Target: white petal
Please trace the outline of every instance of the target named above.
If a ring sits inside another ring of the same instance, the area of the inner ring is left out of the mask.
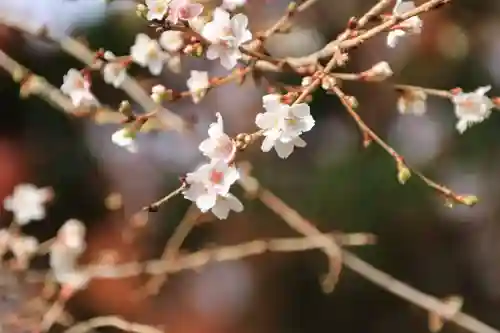
[[[284,159],[290,156],[294,149],[294,143],[291,142],[285,143],[278,141],[276,141],[274,147],[277,154],[280,158]]]
[[[262,142],[261,149],[264,152],[269,152],[273,147],[275,145],[276,139],[270,136],[266,136],[263,140]]]
[[[300,137],[296,137],[293,141],[293,143],[295,147],[299,147],[301,148],[306,147],[307,143],[301,138]]]
[[[296,117],[301,118],[310,116],[310,108],[308,104],[304,103],[300,103],[292,106],[290,106],[290,112]]]
[[[242,212],[244,208],[243,204],[242,203],[237,197],[230,193],[228,193],[224,198],[227,202],[231,210],[235,211],[236,212]]]
[[[280,116],[276,113],[271,112],[267,112],[265,113],[261,113],[257,114],[255,123],[259,128],[264,129],[270,129],[276,126],[278,122],[278,116]]]
[[[214,193],[206,193],[204,194],[199,196],[196,200],[196,204],[198,208],[199,208],[201,212],[206,212],[212,208],[216,203],[217,195]]]

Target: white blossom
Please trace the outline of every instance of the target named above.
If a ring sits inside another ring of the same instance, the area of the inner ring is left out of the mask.
[[[306,142],[299,137],[302,133],[310,131],[315,123],[313,118],[310,113],[309,105],[303,103],[292,105],[283,104],[280,100],[280,95],[275,95],[271,94],[263,97],[263,103],[266,113],[259,113],[256,117],[256,125],[263,130],[264,139],[261,147],[262,151],[267,152],[274,148],[280,158],[287,158],[293,151],[295,147],[306,147]]]
[[[187,174],[186,181],[188,187],[183,193],[185,198],[194,202],[201,212],[206,212],[210,210],[220,219],[225,219],[230,210],[239,211],[243,210],[243,206],[236,197],[229,193],[230,188],[240,176],[238,170],[233,166],[228,165],[224,160],[215,160],[201,166],[193,172]]]
[[[205,25],[202,32],[203,36],[212,43],[208,48],[206,55],[208,59],[212,60],[220,58],[221,64],[227,69],[231,69],[235,66],[242,55],[239,49],[240,45],[252,39],[252,33],[247,29],[248,23],[248,18],[243,14],[237,14],[231,18],[228,12],[218,7],[214,11],[213,20]]]
[[[60,88],[62,92],[70,97],[74,106],[77,107],[84,105],[99,105],[94,95],[90,91],[90,84],[77,69],[70,69],[67,73],[63,78],[63,83]]]
[[[208,73],[205,71],[201,71],[191,70],[190,77],[187,81],[187,86],[191,94],[194,103],[199,103],[204,96],[205,96],[206,92],[210,85],[209,80]]]
[[[117,145],[126,149],[130,152],[135,154],[138,150],[137,144],[135,140],[136,138],[136,132],[128,128],[123,128],[113,133],[113,134],[111,138],[112,142]]]
[[[12,211],[14,215],[14,221],[20,225],[25,225],[34,220],[41,220],[45,218],[46,214],[44,205],[51,197],[52,191],[47,188],[37,188],[36,186],[29,184],[20,184],[15,187],[12,195],[4,199],[4,208],[9,211]]]
[[[393,75],[393,72],[390,66],[387,62],[383,61],[377,63],[368,70],[361,73],[361,77],[366,81],[380,82],[385,80]]]
[[[403,37],[408,34],[420,34],[422,29],[422,23],[421,19],[417,16],[412,16],[412,17],[400,23],[391,30],[388,34],[387,39],[387,45],[392,48],[396,46],[399,38]],[[393,9],[393,15],[399,16],[416,8],[413,1],[406,1],[398,0]]]
[[[486,87],[481,87],[472,92],[465,93],[461,92],[453,96],[452,101],[455,105],[455,115],[459,118],[455,128],[462,134],[467,128],[476,123],[480,123],[491,115],[491,110],[494,106],[494,103],[484,94],[491,89],[491,86],[484,86]]]
[[[222,160],[226,162],[226,163],[233,159],[234,155],[236,151],[236,148],[231,138],[224,132],[222,116],[218,113],[216,114],[217,122],[211,124],[208,130],[209,137],[200,143],[199,150],[206,156],[212,160]]]
[[[125,66],[121,63],[116,61],[116,57],[111,51],[105,51],[104,58],[109,62],[104,65],[103,71],[103,77],[105,82],[112,85],[117,88],[125,81],[126,77],[126,71]]]
[[[79,221],[75,219],[70,219],[62,226],[58,232],[56,240],[51,246],[49,262],[54,274],[56,280],[63,285],[68,286],[74,289],[79,289],[84,287],[88,282],[90,278],[86,272],[78,268],[77,260],[85,250],[86,246],[85,239],[85,226]]]
[[[146,0],[146,2],[145,3],[148,9],[147,16],[146,15],[147,20],[162,20],[166,14],[169,8],[169,4],[170,0]]]
[[[189,20],[199,16],[203,10],[203,5],[196,3],[192,3],[191,0],[170,0],[167,20],[173,23],[173,24],[177,24],[179,20],[185,21],[189,21]]]
[[[165,61],[169,58],[168,54],[164,52],[157,41],[142,33],[141,33],[136,36],[134,45],[131,48],[131,54],[132,60],[142,67],[148,67],[149,71],[154,75],[159,75],[161,72]]]
[[[0,259],[10,250],[14,256],[17,261],[18,267],[22,269],[26,269],[32,256],[37,252],[39,244],[38,240],[34,237],[15,234],[11,232],[7,229],[2,229],[0,232]]]
[[[401,93],[400,97],[399,97],[397,102],[397,106],[399,113],[404,114],[411,114],[419,116],[424,114],[426,111],[426,103],[427,97],[426,93],[420,90],[410,89],[404,89]]]
[[[233,11],[239,7],[241,7],[245,5],[246,4],[246,0],[223,0],[222,8],[227,9],[225,10]]]
[[[160,35],[159,41],[160,45],[166,50],[170,52],[177,52],[182,48],[184,44],[183,35],[180,31],[169,30],[164,32]]]
[[[154,86],[153,85],[152,90],[151,97],[155,103],[160,104],[161,104],[163,100],[166,93],[166,89],[163,85],[159,84]]]

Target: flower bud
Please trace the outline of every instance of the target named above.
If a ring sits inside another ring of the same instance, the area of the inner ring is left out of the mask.
[[[461,203],[467,206],[471,207],[478,203],[479,199],[478,200],[477,196],[471,195],[467,195],[465,196],[459,196],[458,198]]]
[[[393,71],[392,70],[387,62],[383,61],[376,64],[373,67],[366,71],[361,73],[361,78],[367,81],[379,82],[385,80],[393,75]]]
[[[411,172],[409,168],[402,162],[398,162],[397,164],[398,172],[397,179],[398,177],[398,182],[403,185],[408,181],[411,176]]]

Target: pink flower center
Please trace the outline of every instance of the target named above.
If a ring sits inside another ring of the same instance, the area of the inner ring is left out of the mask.
[[[185,7],[183,7],[179,9],[179,18],[184,19],[188,19],[189,17],[189,9]]]
[[[223,172],[215,171],[217,170],[212,170],[210,176],[210,181],[214,184],[221,184],[224,178],[224,174]]]

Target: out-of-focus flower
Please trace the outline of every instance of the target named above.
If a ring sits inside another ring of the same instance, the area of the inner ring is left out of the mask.
[[[145,34],[141,33],[136,36],[134,45],[131,48],[131,54],[132,60],[142,67],[148,67],[149,71],[154,75],[159,75],[161,72],[165,61],[168,59],[169,55],[162,50],[158,42]]]
[[[210,85],[209,80],[208,73],[205,71],[200,71],[192,70],[190,76],[190,77],[187,81],[187,86],[191,94],[194,103],[199,103],[206,93]]]
[[[20,225],[25,225],[34,220],[41,220],[45,218],[46,214],[44,204],[51,198],[52,192],[49,188],[38,188],[31,184],[20,184],[15,187],[12,195],[4,199],[4,208],[9,211],[13,212],[15,224],[16,223]]]
[[[180,20],[187,21],[199,16],[203,11],[203,5],[197,3],[193,3],[189,0],[171,0],[169,4],[169,8],[167,20],[175,24]]]
[[[233,11],[239,7],[243,7],[246,3],[246,0],[223,0],[222,8],[223,8],[229,11]]]
[[[90,84],[77,69],[70,69],[67,73],[63,78],[63,83],[60,89],[62,92],[70,97],[74,106],[77,107],[85,105],[99,105],[94,95],[90,91]]]
[[[130,152],[132,153],[136,153],[138,149],[137,144],[135,140],[136,136],[136,133],[128,128],[122,128],[114,133],[111,138],[112,142],[117,145],[126,149]]]
[[[160,45],[166,50],[170,52],[177,52],[183,47],[184,43],[182,32],[178,31],[170,30],[163,32],[160,37],[159,40]]]
[[[423,115],[426,111],[426,104],[427,94],[420,90],[408,89],[402,90],[397,102],[397,106],[398,110],[401,114],[406,114]]]
[[[422,23],[421,19],[417,16],[412,16],[412,17],[402,22],[397,25],[388,33],[387,40],[387,45],[390,47],[395,47],[397,44],[399,38],[403,37],[408,34],[420,34],[422,29]],[[393,15],[399,16],[416,8],[413,1],[404,1],[398,0],[393,10]]]
[[[366,81],[378,82],[383,81],[392,76],[393,72],[390,66],[387,62],[383,61],[381,61],[376,64],[369,69],[365,71],[360,74],[361,78]]]
[[[465,93],[461,92],[454,95],[452,101],[455,105],[455,114],[458,119],[456,126],[457,130],[462,133],[469,127],[474,124],[479,123],[488,118],[491,114],[491,110],[494,106],[494,103],[485,95],[491,88],[491,86],[477,88],[474,92]]]
[[[111,51],[106,51],[104,54],[104,58],[109,62],[104,65],[103,71],[103,77],[105,82],[112,85],[117,88],[125,81],[126,77],[126,71],[125,66],[121,63],[116,61],[116,57]]]
[[[166,14],[169,8],[169,4],[170,0],[146,0],[146,5],[148,10],[146,18],[151,21],[152,20],[162,20]]]

